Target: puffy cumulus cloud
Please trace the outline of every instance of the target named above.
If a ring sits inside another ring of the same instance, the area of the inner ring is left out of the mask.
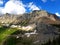
[[[34,2],[30,2],[28,7],[30,8],[28,9],[33,11],[34,10],[40,10],[40,8],[39,8],[34,4],[32,3]]]
[[[60,17],[60,15],[57,11],[55,14]]]
[[[0,7],[0,14],[2,14],[2,11],[3,7]]]
[[[46,0],[40,0],[45,3],[46,2],[48,1]]]
[[[9,1],[5,4],[5,6],[2,10],[3,13],[6,14],[4,13],[16,14],[22,14],[26,12],[26,10],[24,4],[20,1],[15,0],[17,1],[12,0],[14,1],[11,0]]]
[[[4,7],[0,7],[0,15],[1,13],[4,14],[8,13],[13,14],[22,14],[27,12],[26,6],[27,7],[29,11],[38,10],[40,10],[40,8],[36,6],[33,2],[28,3],[28,5],[25,5],[21,2],[23,1],[15,0],[10,0],[7,2],[6,3]]]

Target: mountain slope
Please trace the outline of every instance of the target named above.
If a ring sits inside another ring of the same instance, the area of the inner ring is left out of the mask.
[[[55,14],[52,14],[45,11],[43,10],[34,10],[33,12],[30,13],[27,13],[22,15],[9,15],[9,14],[0,17],[0,23],[2,23],[3,24],[4,23],[5,24],[5,22],[12,25],[14,24],[14,25],[20,25],[23,26],[23,27],[26,26],[26,27],[30,25],[33,25],[33,28],[35,26],[35,28],[33,29],[33,31],[30,30],[26,32],[25,31],[22,31],[22,32],[21,31],[18,31],[12,34],[11,34],[11,37],[7,39],[7,41],[4,44],[9,45],[10,44],[12,45],[12,43],[10,39],[13,39],[14,42],[13,42],[14,45],[16,43],[16,45],[21,45],[22,44],[22,45],[25,45],[26,44],[26,45],[29,45],[30,44],[30,45],[40,45],[41,43],[44,43],[47,42],[50,39],[52,41],[54,37],[56,38],[59,36],[60,33],[59,31],[60,28],[57,27],[52,25],[60,25],[60,19]],[[3,20],[3,23],[2,23],[2,20]],[[13,35],[16,35],[16,36],[13,36]],[[8,44],[7,44],[8,41]],[[17,37],[19,37],[17,38]],[[23,39],[21,40],[21,39]],[[17,40],[15,41],[15,40]],[[16,41],[18,41],[16,42]],[[34,25],[33,25],[34,24]],[[32,27],[32,26],[31,26]],[[29,28],[29,27],[28,28]],[[12,37],[13,36],[13,37]],[[13,38],[14,38],[14,39]],[[9,43],[10,42],[10,43]]]

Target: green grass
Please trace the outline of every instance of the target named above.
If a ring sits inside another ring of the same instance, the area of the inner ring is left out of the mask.
[[[16,31],[18,30],[16,28],[12,28],[0,27],[0,44],[10,35]]]

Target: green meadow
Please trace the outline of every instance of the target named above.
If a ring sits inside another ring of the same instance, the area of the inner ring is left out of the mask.
[[[0,45],[2,45],[2,44],[8,37],[10,35],[19,29],[14,28],[10,28],[4,27],[0,27]]]

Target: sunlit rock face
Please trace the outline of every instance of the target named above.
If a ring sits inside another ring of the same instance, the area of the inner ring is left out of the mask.
[[[51,24],[56,23],[54,24],[59,24],[60,22],[59,18],[54,14],[49,13],[43,10],[35,10],[30,13],[26,13],[21,15],[22,14],[18,15],[15,15],[6,13],[5,15],[0,16],[0,23],[8,23],[15,24],[28,23],[26,24],[36,23],[38,21],[46,23],[50,24],[49,23]]]
[[[4,14],[6,15],[2,15],[0,18],[0,23],[12,23],[15,19],[16,21],[16,16],[8,14]]]
[[[34,23],[40,21],[38,22],[43,22],[49,24],[60,24],[60,20],[59,22],[60,19],[54,14],[49,13],[43,10],[39,10],[39,11],[36,10],[34,11],[31,13],[30,13],[29,17],[31,17],[29,23]]]
[[[35,10],[31,13],[34,14],[35,14],[35,16],[46,17],[48,16],[48,13],[47,12],[43,10],[38,10],[40,11],[37,10]],[[38,15],[36,15],[36,14],[37,14]]]

